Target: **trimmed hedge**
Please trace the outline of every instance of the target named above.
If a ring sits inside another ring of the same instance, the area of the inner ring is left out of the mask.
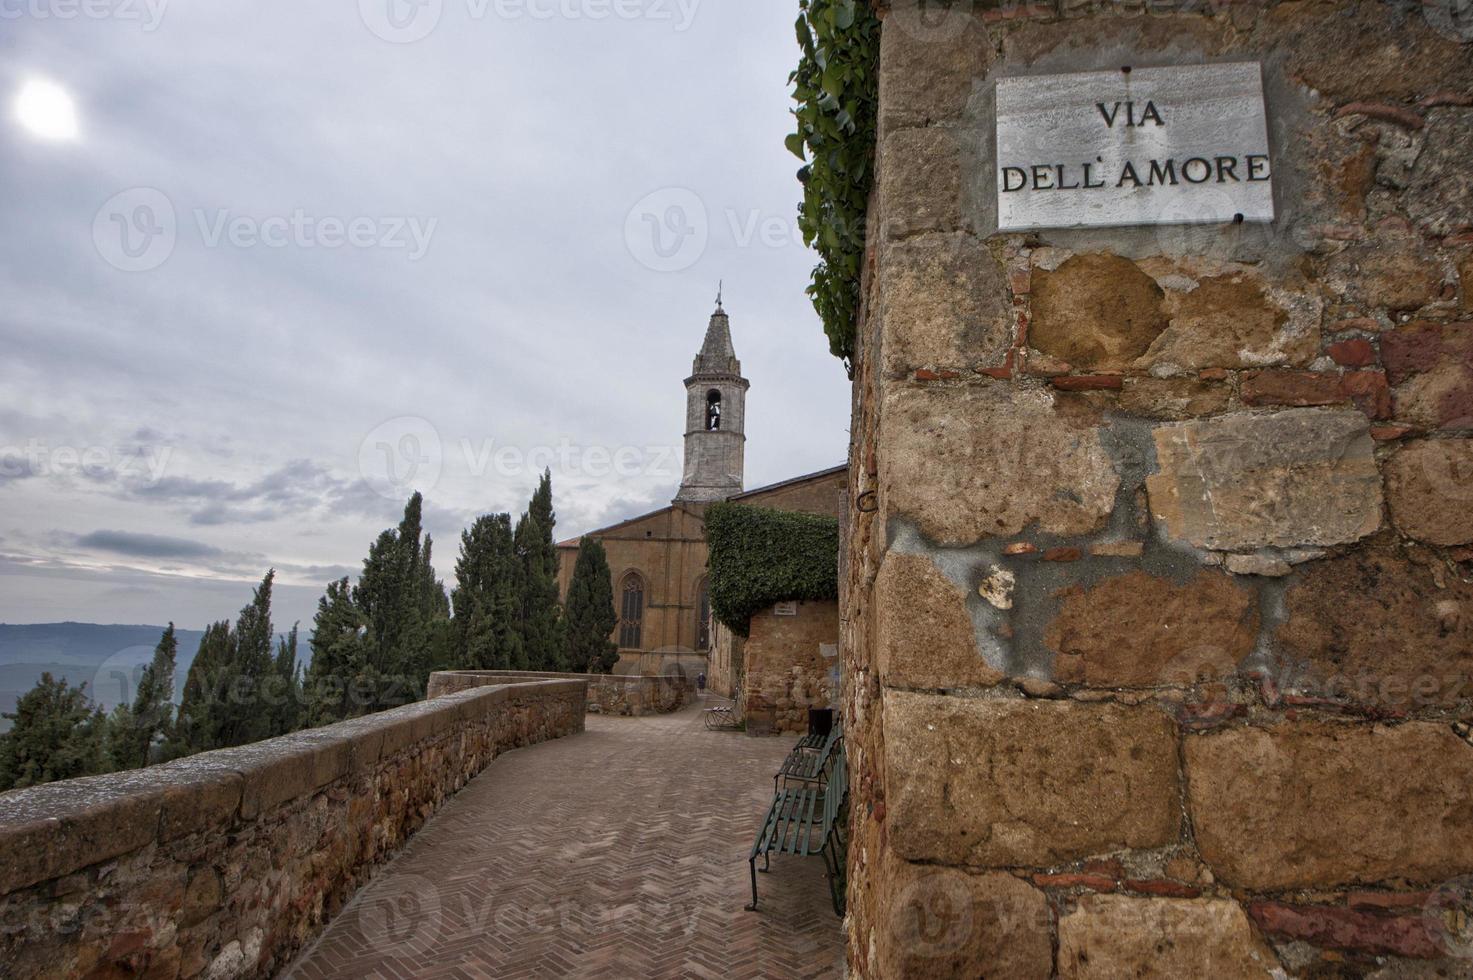
[[[716,503],[705,512],[705,534],[708,545],[709,593],[712,611],[718,621],[742,637],[748,636],[750,616],[778,602],[794,600],[832,600],[838,596],[838,521],[834,518],[726,503]]]

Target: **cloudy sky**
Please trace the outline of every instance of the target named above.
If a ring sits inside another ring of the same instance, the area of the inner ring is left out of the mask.
[[[794,0],[2,0],[0,13],[0,621],[177,622],[192,629],[237,611],[268,566],[279,569],[278,626],[309,619],[327,580],[356,570],[373,536],[395,521],[410,488],[425,491],[440,570],[449,583],[460,529],[478,513],[522,509],[541,465],[552,467],[561,538],[666,504],[678,482],[685,377],[723,278],[737,350],[750,381],[747,486],[762,485],[844,460],[849,388],[803,292],[814,257],[795,238],[796,162],[781,146],[789,125],[786,77],[795,60]]]

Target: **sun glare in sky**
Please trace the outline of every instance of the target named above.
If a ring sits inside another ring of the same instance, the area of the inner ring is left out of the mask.
[[[78,136],[79,129],[75,105],[71,96],[64,88],[50,81],[32,78],[24,83],[14,101],[14,117],[24,130],[39,139],[52,140],[72,140]]]

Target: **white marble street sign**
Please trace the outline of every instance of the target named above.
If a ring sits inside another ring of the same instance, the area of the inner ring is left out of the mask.
[[[997,80],[997,197],[1000,230],[1261,221],[1273,220],[1272,175],[1260,66],[1256,63],[1231,63],[1005,78]]]

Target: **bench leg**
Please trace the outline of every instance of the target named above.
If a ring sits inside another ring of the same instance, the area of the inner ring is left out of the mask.
[[[836,915],[842,918],[844,914],[838,887],[837,855],[830,855],[830,848],[824,848],[820,853],[825,865],[825,871],[828,882],[833,908]]]
[[[749,905],[745,906],[745,910],[750,911],[756,911],[758,904],[756,859],[754,855],[749,861],[752,893],[752,901]]]

